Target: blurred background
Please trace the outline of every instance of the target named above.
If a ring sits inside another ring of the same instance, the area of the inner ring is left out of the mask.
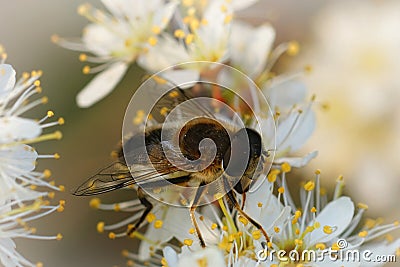
[[[277,29],[277,44],[282,41],[298,40],[302,48],[298,57],[283,61],[278,65],[279,71],[295,71],[311,64],[313,71],[303,79],[317,97],[318,127],[300,154],[315,149],[319,150],[319,155],[301,175],[305,179],[309,179],[317,168],[321,169],[324,183],[328,186],[333,184],[339,175],[344,175],[347,183],[346,192],[358,202],[364,202],[369,205],[368,216],[374,217],[381,216],[391,220],[399,216],[398,197],[397,192],[400,188],[400,163],[398,154],[400,150],[400,78],[400,2],[381,0],[348,1],[284,0],[260,0],[257,4],[239,13],[238,17],[256,25],[268,21]],[[42,261],[45,266],[122,266],[126,264],[120,253],[122,249],[135,250],[136,242],[126,239],[109,240],[106,235],[96,233],[96,225],[99,220],[118,221],[117,214],[113,212],[108,214],[93,210],[88,205],[90,199],[73,197],[70,193],[88,177],[110,162],[110,153],[119,141],[124,112],[130,98],[140,82],[142,73],[138,68],[132,67],[113,93],[89,109],[79,109],[75,102],[75,96],[92,77],[83,75],[77,53],[60,48],[50,42],[51,34],[58,34],[64,37],[79,37],[87,21],[75,12],[81,1],[77,0],[3,1],[0,11],[0,43],[5,47],[9,57],[7,62],[13,64],[19,75],[24,71],[39,69],[44,71],[42,82],[44,92],[49,98],[49,104],[36,109],[31,117],[41,117],[49,108],[67,120],[62,129],[64,137],[61,141],[48,142],[35,146],[40,154],[59,152],[61,160],[40,160],[38,170],[50,168],[58,184],[65,185],[66,191],[57,195],[58,199],[66,199],[66,211],[48,216],[36,223],[38,233],[50,235],[61,232],[65,238],[61,241],[42,242],[34,240],[16,240],[19,251],[33,262]],[[115,192],[102,196],[103,202],[112,202],[132,197],[125,192]],[[100,1],[87,1],[100,8]]]

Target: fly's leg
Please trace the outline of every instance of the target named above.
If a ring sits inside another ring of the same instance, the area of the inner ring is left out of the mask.
[[[235,208],[240,214],[242,216],[245,218],[259,230],[260,230],[266,239],[267,242],[270,242],[270,240],[266,232],[262,226],[248,215],[248,214],[244,212],[237,200],[235,196],[233,191],[229,188],[231,188],[229,182],[225,176],[224,179],[224,183],[227,193],[227,195],[226,195]]]
[[[144,189],[138,188],[137,194],[138,196],[139,201],[140,199],[141,204],[145,206],[145,209],[142,214],[138,221],[131,227],[128,228],[127,233],[127,234],[131,238],[134,233],[140,226],[143,223],[147,216],[149,214],[153,207],[153,204],[146,199],[146,196],[143,190]]]
[[[198,189],[197,189],[195,197],[193,202],[190,208],[190,215],[193,226],[195,227],[196,233],[199,239],[200,244],[204,249],[206,246],[206,245],[199,228],[197,221],[195,217],[195,211],[197,207],[204,192],[205,187],[205,183],[201,183]]]

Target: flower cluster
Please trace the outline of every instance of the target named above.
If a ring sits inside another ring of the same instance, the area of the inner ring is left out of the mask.
[[[400,241],[388,236],[386,241],[372,242],[377,238],[385,236],[388,232],[399,228],[399,223],[384,224],[379,220],[367,220],[364,225],[360,223],[368,205],[361,203],[355,205],[349,197],[342,196],[343,178],[339,176],[332,198],[328,198],[326,191],[321,185],[319,170],[315,172],[315,178],[303,184],[300,189],[300,199],[296,202],[291,195],[286,177],[292,168],[301,168],[317,155],[316,151],[300,156],[293,155],[307,140],[315,129],[315,116],[312,108],[316,97],[309,97],[306,88],[297,78],[309,71],[309,66],[296,73],[276,74],[272,69],[282,55],[295,56],[299,50],[298,42],[287,42],[274,46],[275,31],[268,23],[256,27],[234,18],[235,11],[250,5],[256,1],[228,0],[192,0],[172,1],[154,0],[144,1],[122,0],[103,0],[106,12],[86,4],[79,7],[78,12],[92,22],[85,29],[79,42],[53,36],[53,41],[63,47],[83,52],[79,57],[81,61],[99,65],[92,67],[88,65],[83,68],[84,73],[99,73],[79,94],[77,100],[79,107],[89,107],[110,93],[125,74],[130,65],[135,63],[151,74],[174,65],[173,71],[162,72],[166,79],[173,81],[183,76],[210,77],[219,84],[227,84],[235,90],[247,90],[229,73],[206,67],[205,62],[224,63],[246,74],[258,87],[269,102],[272,114],[263,114],[255,107],[255,114],[268,125],[276,125],[261,130],[266,146],[273,147],[275,158],[266,177],[258,177],[260,183],[245,196],[236,192],[232,193],[244,211],[240,211],[220,195],[216,195],[213,204],[201,208],[195,214],[207,248],[201,248],[188,209],[169,206],[154,202],[152,212],[147,215],[143,226],[148,226],[144,233],[135,231],[130,235],[141,240],[138,253],[122,252],[129,260],[129,265],[148,266],[246,266],[379,266],[379,263],[355,262],[350,263],[339,256],[334,262],[329,257],[317,262],[309,260],[296,260],[286,257],[260,259],[257,252],[270,250],[301,253],[307,250],[321,256],[328,247],[335,251],[355,249],[362,251],[371,250],[378,254],[383,251],[392,255],[400,245]],[[144,208],[140,199],[106,205],[96,198],[89,204],[94,208],[102,210],[134,213],[125,219],[114,224],[98,223],[97,229],[100,233],[107,231],[110,238],[122,237],[142,215]],[[349,242],[345,249],[339,246],[339,239]],[[224,98],[215,90],[215,98]],[[179,64],[192,61],[196,64]],[[180,198],[176,195],[165,197]]]
[[[0,263],[5,266],[41,266],[41,263],[33,264],[16,251],[16,246],[13,240],[15,238],[46,239],[62,239],[61,233],[54,236],[42,236],[36,234],[36,229],[29,226],[29,222],[47,215],[55,211],[62,211],[64,207],[64,200],[55,205],[50,203],[55,196],[55,192],[64,190],[63,186],[57,186],[51,180],[51,172],[47,170],[40,171],[36,170],[37,159],[59,158],[59,154],[47,155],[41,155],[33,148],[32,144],[48,140],[57,140],[61,138],[61,132],[44,133],[44,129],[65,123],[63,118],[49,122],[48,120],[55,115],[51,110],[42,118],[38,120],[25,117],[24,114],[37,106],[47,102],[47,97],[31,100],[34,96],[40,94],[42,90],[40,83],[41,71],[33,71],[29,73],[24,73],[20,79],[16,80],[16,73],[12,66],[5,63],[7,55],[0,46],[0,172]]]
[[[245,23],[233,19],[234,11],[245,8],[257,1],[231,0],[202,1],[198,0],[172,1],[157,0],[145,1],[124,0],[110,1],[103,1],[107,11],[95,8],[88,4],[81,5],[78,9],[79,14],[86,17],[91,23],[84,28],[82,37],[80,41],[60,37],[54,34],[52,41],[65,48],[82,52],[79,56],[79,61],[91,63],[83,67],[83,73],[88,74],[98,73],[94,79],[77,95],[77,104],[82,107],[89,107],[110,93],[122,78],[131,64],[136,63],[145,70],[152,73],[180,63],[194,61],[227,62],[241,70],[267,87],[274,83],[278,84],[283,79],[271,79],[271,69],[274,63],[282,53],[296,54],[298,50],[298,43],[291,42],[283,44],[273,51],[271,49],[275,34],[273,28],[268,24],[255,28]],[[208,71],[200,67],[194,71],[201,74]]]

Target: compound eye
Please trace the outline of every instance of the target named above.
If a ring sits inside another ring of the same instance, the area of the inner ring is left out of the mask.
[[[250,158],[250,154],[251,150],[250,147],[249,138],[245,129],[242,129],[236,133],[231,140],[231,144],[229,148],[226,152],[223,159],[223,167],[226,174],[230,176],[237,177],[242,176],[245,172],[248,166]]]

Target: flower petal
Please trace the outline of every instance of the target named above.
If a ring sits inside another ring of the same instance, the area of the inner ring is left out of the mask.
[[[119,81],[120,81],[126,72],[128,68],[128,64],[124,62],[116,62],[107,69],[99,74],[87,85],[85,87],[77,96],[77,103],[79,107],[89,107],[103,98],[111,92]]]
[[[12,66],[8,64],[0,64],[0,100],[10,92],[14,87],[16,81],[15,77],[16,73]]]
[[[171,1],[160,8],[156,9],[153,19],[153,25],[157,25],[161,30],[165,28],[170,20],[178,4],[178,2],[176,1]]]
[[[189,56],[186,51],[184,47],[174,39],[168,35],[164,35],[158,39],[158,43],[154,46],[149,47],[148,52],[139,56],[137,61],[140,66],[148,71],[153,72],[157,72],[164,69],[172,66],[176,64],[186,62],[190,60]]]
[[[111,56],[114,51],[124,51],[126,48],[125,43],[125,39],[113,31],[119,31],[125,34],[121,34],[128,37],[129,33],[129,30],[126,25],[119,21],[113,24],[113,29],[111,30],[101,25],[97,24],[90,24],[86,26],[83,32],[82,40],[88,50],[98,56],[102,56],[104,57]]]
[[[348,261],[336,260],[332,260],[328,257],[330,256],[325,256],[325,259],[322,261],[318,261],[317,263],[313,263],[313,264],[309,266],[316,267],[359,267],[361,266],[359,262]],[[364,266],[363,264],[362,266]]]
[[[246,74],[253,78],[257,77],[262,72],[264,68],[275,38],[275,31],[268,23],[255,28],[248,24],[240,22],[234,22],[232,25],[230,39],[230,54],[232,65],[238,68]]]
[[[349,197],[340,197],[334,201],[329,203],[318,215],[315,220],[320,223],[321,226],[310,233],[310,238],[309,245],[311,246],[317,243],[323,243],[331,240],[338,236],[347,228],[351,221],[353,217],[354,213],[354,205]],[[326,234],[323,230],[325,225],[334,228],[334,231],[330,234]]]
[[[302,157],[284,157],[274,160],[274,163],[280,164],[285,162],[289,163],[291,167],[301,168],[308,164],[308,163],[318,155],[318,151],[314,151],[307,154]]]
[[[35,120],[23,118],[12,116],[8,117],[0,117],[0,143],[7,143],[20,140],[27,139],[31,139],[36,137],[40,135],[42,131],[42,129],[39,124]]]
[[[314,131],[316,122],[315,115],[314,111],[309,108],[305,110],[300,114],[297,112],[293,112],[287,117],[282,120],[278,125],[276,134],[277,142],[276,141],[278,152],[277,150],[277,154],[284,152],[284,153],[293,152],[301,148],[311,135]]]
[[[189,254],[183,255],[182,256],[179,260],[179,267],[196,266],[200,266],[199,262],[205,262],[207,266],[224,267],[226,266],[224,258],[222,251],[215,247],[207,247],[207,248],[193,252]]]
[[[276,222],[277,218],[281,218],[281,213],[283,212],[284,208],[278,199],[273,195],[271,191],[271,187],[270,183],[264,180],[264,182],[254,191],[249,192],[247,195],[247,200],[245,204],[245,210],[247,214],[259,223],[266,229],[268,229]]]
[[[278,84],[273,85],[267,89],[263,90],[264,93],[269,101],[269,103],[274,111],[274,107],[279,107],[280,111],[288,109],[297,104],[303,102],[306,96],[307,92],[307,88],[304,83],[294,80],[286,80]]]
[[[174,84],[179,86],[181,88],[187,88],[192,86],[199,81],[200,75],[200,73],[194,70],[166,70],[168,71],[164,71],[161,73],[162,77],[166,79]]]
[[[379,257],[391,255],[396,255],[396,251],[400,246],[400,239],[398,239],[393,242],[389,243],[387,242],[383,242],[371,244],[366,245],[361,247],[359,250],[362,251],[361,256],[364,252],[368,255],[364,255],[368,257],[365,258],[361,258],[361,262],[362,266],[375,267],[384,266],[385,262],[380,263],[376,261],[376,257],[379,256]]]
[[[0,169],[3,175],[8,177],[15,178],[23,175],[35,169],[35,165],[38,154],[33,148],[27,145],[21,144],[22,145],[17,145],[1,149],[0,150]]]
[[[231,6],[225,6],[226,3],[224,1],[216,0],[211,2],[205,11],[203,19],[208,22],[206,23],[208,24],[202,25],[198,28],[195,40],[197,45],[192,52],[198,57],[193,59],[198,60],[206,60],[215,62],[219,62],[224,60],[227,53],[228,40],[230,29],[231,23],[226,23],[226,18],[232,14]],[[226,11],[222,8],[220,7],[224,6],[228,9]],[[202,52],[197,51],[200,47]],[[189,49],[193,47],[190,45]]]
[[[250,6],[259,1],[260,0],[232,0],[231,4],[233,9],[236,11],[239,10],[244,9]]]
[[[176,252],[170,247],[168,246],[163,249],[163,255],[166,260],[168,264],[168,266],[175,267],[173,266],[178,266],[178,256]]]

